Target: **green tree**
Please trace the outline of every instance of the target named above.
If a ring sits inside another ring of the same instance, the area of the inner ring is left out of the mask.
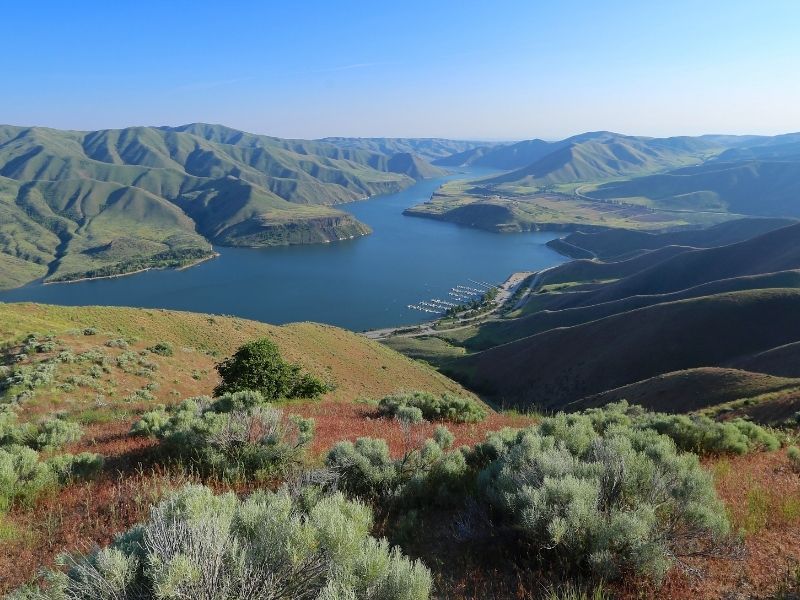
[[[223,381],[214,390],[216,396],[246,390],[259,391],[267,401],[285,398],[313,398],[329,390],[329,386],[317,378],[303,371],[299,365],[287,362],[282,358],[276,345],[268,339],[264,338],[246,344],[240,347],[234,355],[215,366]]]

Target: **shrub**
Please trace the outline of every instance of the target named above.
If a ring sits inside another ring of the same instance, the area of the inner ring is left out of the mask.
[[[637,406],[632,406],[624,402],[610,404],[601,409],[591,409],[586,411],[599,431],[613,423],[629,425],[637,429],[649,429],[654,430],[671,438],[679,449],[704,454],[719,454],[730,453],[743,454],[760,449],[773,450],[780,448],[780,442],[776,436],[765,428],[743,419],[734,419],[723,422],[718,422],[704,415],[676,415],[648,412]]]
[[[48,590],[19,590],[17,598],[41,599],[57,597],[79,600],[101,598],[221,598],[349,600],[424,600],[430,597],[432,584],[430,572],[419,562],[410,560],[381,540],[369,536],[373,520],[370,508],[336,494],[305,502],[292,497],[285,489],[275,492],[256,492],[242,502],[232,492],[217,496],[203,486],[187,486],[153,508],[147,521],[124,533],[110,546],[87,556],[63,556],[60,560],[67,572],[50,573]]]
[[[399,411],[406,407],[412,407],[420,410],[424,419],[431,421],[447,421],[457,423],[472,423],[482,421],[486,416],[486,409],[475,400],[459,397],[449,394],[445,394],[441,396],[436,396],[430,393],[417,391],[408,393],[398,393],[387,396],[380,400],[379,409],[382,414],[392,416],[397,416]]]
[[[728,532],[729,526],[723,505],[716,495],[710,474],[701,468],[696,455],[679,453],[671,439],[652,430],[635,428],[627,424],[610,423],[599,433],[589,416],[560,414],[542,422],[539,426],[519,432],[513,441],[500,447],[498,456],[479,475],[480,488],[492,508],[496,522],[510,526],[519,538],[536,549],[535,555],[542,561],[564,568],[586,569],[603,578],[614,578],[628,570],[660,580],[677,554],[690,553]]]
[[[800,471],[800,448],[794,445],[787,448],[787,455],[791,465],[796,471]]]
[[[51,383],[56,375],[57,365],[54,360],[45,360],[38,363],[27,365],[15,365],[0,381],[0,397],[4,396],[9,397],[12,402],[20,402],[28,396],[27,392]]]
[[[35,450],[53,451],[69,443],[78,441],[82,436],[83,432],[81,427],[76,423],[71,422],[58,418],[48,418],[36,425],[29,423],[18,423],[17,414],[10,409],[0,410],[0,447],[15,445],[26,446]]]
[[[174,352],[172,345],[168,343],[164,342],[160,342],[148,348],[149,351],[155,354],[167,357],[173,356]]]
[[[259,391],[267,400],[298,398],[314,398],[330,390],[330,387],[320,380],[307,373],[303,373],[300,366],[283,360],[276,345],[267,339],[261,339],[241,346],[233,356],[218,364],[216,368],[222,378],[221,382],[214,391],[216,395],[247,390]]]
[[[86,336],[92,336],[96,335],[100,332],[97,328],[93,327],[88,327],[84,329],[83,329],[82,333]]]
[[[87,453],[75,455],[59,455],[42,462],[37,452],[30,448],[16,445],[0,448],[0,513],[6,511],[13,502],[30,503],[45,490],[52,489],[74,477],[89,477],[101,467],[102,459],[98,455]]]
[[[83,431],[79,424],[59,418],[49,418],[40,423],[37,429],[36,436],[33,442],[32,447],[38,450],[42,450],[49,451],[60,448],[67,444],[76,442],[82,438]]]
[[[410,424],[419,424],[425,420],[422,411],[418,408],[414,406],[400,406],[394,413],[395,418],[403,423]]]
[[[127,341],[123,338],[118,338],[109,340],[104,344],[108,347],[114,348],[127,349],[129,345]]]
[[[288,416],[270,404],[257,392],[248,391],[224,395],[214,401],[204,397],[187,399],[169,413],[162,408],[144,414],[131,430],[136,434],[155,436],[161,440],[163,450],[171,456],[179,457],[206,474],[215,474],[227,479],[257,478],[262,479],[285,474],[296,468],[304,458],[305,449],[313,438],[313,421],[292,415]]]
[[[360,438],[354,443],[347,441],[338,443],[328,452],[325,465],[339,473],[339,486],[350,494],[372,501],[396,502],[406,509],[418,504],[448,506],[461,501],[466,495],[468,466],[462,449],[447,453],[453,442],[453,435],[444,427],[439,425],[432,439],[428,439],[418,448],[413,448],[398,458],[392,458],[386,440],[369,438]]]

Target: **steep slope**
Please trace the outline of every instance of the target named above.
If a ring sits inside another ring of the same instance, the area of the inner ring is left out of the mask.
[[[499,403],[525,407],[534,406],[555,409],[587,396],[653,377],[662,373],[700,367],[714,366],[800,339],[800,290],[759,290],[717,295],[661,304],[627,312],[577,326],[552,330],[461,358],[448,364],[446,371]]]
[[[260,337],[270,337],[279,347],[282,354],[290,360],[299,362],[311,372],[322,374],[336,384],[336,389],[328,396],[335,400],[353,400],[365,396],[378,396],[403,388],[426,389],[435,392],[465,393],[459,385],[421,363],[414,361],[362,336],[334,327],[308,323],[275,326],[249,320],[175,311],[101,307],[64,307],[24,303],[0,305],[0,338],[6,343],[17,341],[31,332],[52,333],[58,336],[78,334],[86,328],[94,328],[104,340],[109,336],[135,339],[139,345],[150,346],[160,342],[170,344],[175,350],[175,356],[165,361],[178,369],[183,362],[191,363],[204,377],[205,394],[209,392],[216,381],[213,365],[219,358],[229,355],[241,344]],[[174,383],[160,369],[156,377],[162,381],[164,400]],[[83,343],[90,348],[103,344],[92,336],[86,336]],[[92,405],[94,400],[80,390],[77,395],[82,403]],[[189,368],[186,385],[193,381]],[[152,359],[162,361],[154,353]]]
[[[459,152],[440,158],[433,160],[432,164],[443,167],[460,167],[472,165],[489,153],[496,150],[488,146],[480,146]]]
[[[543,158],[554,151],[568,144],[568,141],[550,142],[539,139],[533,139],[502,146],[491,150],[473,158],[469,164],[481,167],[505,170],[518,169],[531,164]]]
[[[388,171],[401,174],[406,175],[416,180],[443,176],[445,171],[434,166],[412,153],[405,152],[396,154],[390,157],[386,163]]]
[[[735,360],[729,364],[734,367],[783,377],[800,377],[800,341],[797,341]]]

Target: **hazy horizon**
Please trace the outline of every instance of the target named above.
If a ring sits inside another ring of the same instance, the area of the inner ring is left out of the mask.
[[[800,82],[790,76],[800,55],[800,39],[795,35],[800,5],[782,0],[759,6],[746,2],[691,2],[683,0],[662,6],[580,2],[539,7],[527,2],[499,2],[490,7],[478,2],[406,3],[395,6],[363,6],[356,2],[226,6],[223,10],[211,2],[137,3],[135,7],[88,1],[77,7],[52,3],[7,7],[8,45],[17,49],[6,70],[6,85],[0,97],[0,121],[11,124],[89,130],[145,125],[179,125],[194,122],[217,123],[256,133],[295,138],[346,137],[433,137],[507,142],[528,138],[559,139],[585,131],[608,130],[626,134],[658,137],[715,133],[767,135],[800,131]]]

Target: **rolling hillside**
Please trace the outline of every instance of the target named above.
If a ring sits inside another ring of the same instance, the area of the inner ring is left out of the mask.
[[[692,369],[664,374],[585,398],[569,406],[570,410],[581,410],[585,408],[602,406],[608,403],[623,400],[660,412],[677,413],[692,411],[758,397],[768,394],[782,396],[787,395],[796,396],[800,390],[800,379],[780,377],[735,369],[717,368],[713,367]]]
[[[551,410],[599,405],[621,399],[644,403],[655,411],[682,412],[705,409],[753,415],[770,424],[786,418],[793,405],[800,409],[800,320],[796,311],[800,303],[800,223],[776,219],[746,219],[707,229],[654,235],[623,231],[571,235],[566,238],[600,251],[621,252],[630,258],[615,260],[575,260],[533,275],[507,306],[488,319],[444,325],[416,336],[390,338],[385,343],[411,356],[424,360],[498,404]],[[669,245],[678,241],[691,243],[696,247]]]
[[[429,203],[411,208],[408,213],[501,232],[532,230],[557,222],[567,229],[586,232],[612,228],[649,229],[673,230],[683,227],[707,226],[740,216],[800,217],[800,135],[760,136],[707,135],[695,137],[648,138],[601,131],[581,134],[559,141],[530,140],[491,148],[476,148],[439,160],[440,164],[485,166],[509,171],[474,183],[459,190],[446,183]],[[593,255],[570,248],[565,242],[557,242],[566,254],[583,259]],[[602,218],[611,211],[634,217],[622,222]],[[560,205],[555,207],[549,202],[556,193],[562,196]],[[456,198],[465,208],[454,204]],[[586,204],[576,210],[576,203]]]
[[[0,125],[0,287],[14,287],[41,276],[49,281],[123,273],[154,266],[175,266],[212,256],[210,244],[252,246],[324,242],[363,235],[370,230],[347,214],[328,206],[405,188],[419,178],[441,175],[441,171],[409,153],[380,154],[366,149],[305,140],[289,140],[251,134],[218,125],[192,124],[178,127],[144,127],[84,132]]]
[[[678,254],[630,276],[591,292],[579,300],[580,305],[598,304],[635,296],[670,293],[718,280],[776,272],[800,268],[800,224],[794,224],[738,243],[707,249],[695,249]]]
[[[659,233],[619,229],[594,232],[573,232],[563,238],[551,241],[548,245],[569,256],[580,258],[586,256],[595,257],[602,260],[622,260],[642,252],[662,248],[669,245],[699,248],[706,248],[736,243],[779,228],[796,223],[793,219],[748,218],[729,221],[705,229],[674,231]]]
[[[661,174],[635,178],[629,181],[606,184],[586,193],[591,197],[605,199],[619,199],[627,201],[642,202],[663,208],[699,210],[717,210],[743,214],[800,217],[800,149],[798,154],[791,159],[778,160],[764,158],[734,162],[710,161],[702,165],[684,168]]]
[[[800,290],[779,289],[738,292],[654,305],[572,327],[556,329],[470,355],[448,364],[444,370],[500,404],[557,409],[582,398],[669,372],[699,367],[714,366],[800,339]]]

